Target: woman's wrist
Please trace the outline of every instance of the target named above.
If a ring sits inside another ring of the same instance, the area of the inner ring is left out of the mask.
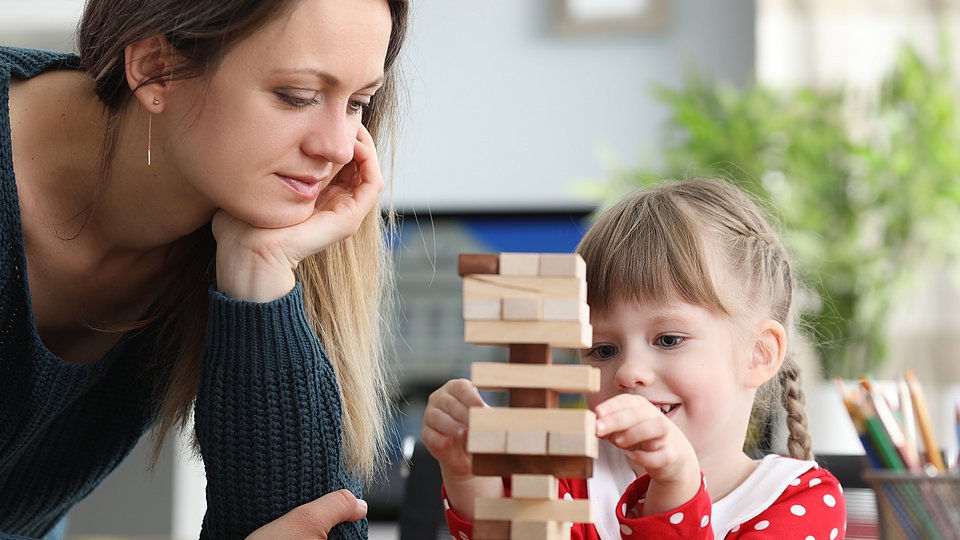
[[[227,255],[218,250],[216,266],[217,280],[217,290],[234,299],[256,302],[268,302],[276,300],[288,294],[297,285],[293,269],[270,259],[251,253],[240,255]]]

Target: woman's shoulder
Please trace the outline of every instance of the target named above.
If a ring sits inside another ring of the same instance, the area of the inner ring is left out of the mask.
[[[7,77],[29,78],[49,69],[78,69],[80,62],[79,57],[72,53],[60,52],[5,46],[0,46],[0,71]]]

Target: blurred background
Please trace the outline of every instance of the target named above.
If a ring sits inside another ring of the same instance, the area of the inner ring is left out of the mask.
[[[396,376],[400,392],[394,465],[368,495],[373,538],[397,538],[406,515],[433,515],[435,501],[411,500],[410,464],[427,395],[451,377],[467,376],[470,362],[505,358],[502,349],[464,345],[456,257],[460,252],[571,252],[589,223],[593,212],[623,193],[656,180],[704,174],[731,178],[769,204],[782,224],[803,281],[802,314],[807,336],[802,353],[814,450],[823,455],[856,455],[864,452],[831,380],[835,377],[894,379],[909,365],[924,383],[937,435],[947,455],[957,457],[954,410],[960,395],[960,271],[960,117],[957,110],[958,2],[951,0],[490,0],[477,2],[414,0],[411,35],[402,60],[408,84],[408,100],[386,199],[402,218],[395,242],[398,294],[394,342]],[[139,448],[101,487],[71,513],[70,537],[195,538],[204,512],[202,467],[174,439],[152,473],[145,472],[146,449]],[[0,15],[0,44],[73,51],[72,35],[83,0],[6,0]],[[860,501],[848,500],[852,522],[866,524],[847,537],[872,537],[873,502],[867,489]],[[573,354],[560,352],[557,362],[574,361]]]

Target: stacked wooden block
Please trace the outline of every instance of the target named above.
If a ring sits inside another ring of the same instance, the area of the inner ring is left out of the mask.
[[[475,504],[474,540],[568,540],[570,522],[594,522],[593,508],[588,500],[558,500],[558,478],[584,478],[592,475],[593,459],[597,456],[596,417],[589,409],[558,409],[558,393],[583,393],[599,391],[599,370],[588,366],[552,364],[552,347],[583,348],[591,346],[592,334],[586,300],[585,264],[578,254],[497,253],[460,255],[460,274],[464,279],[463,315],[465,322],[465,340],[470,343],[508,345],[510,363],[473,363],[471,379],[479,389],[510,391],[510,408],[474,408],[470,410],[468,448],[473,455],[474,475],[511,476],[512,498],[479,498]]]

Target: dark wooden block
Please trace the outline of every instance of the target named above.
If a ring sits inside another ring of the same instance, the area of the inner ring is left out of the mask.
[[[473,525],[473,540],[510,540],[510,521],[476,520]]]
[[[559,478],[587,478],[592,476],[593,458],[582,456],[528,455],[492,454],[474,454],[472,462],[473,474],[481,476],[508,476],[514,474],[551,474]]]
[[[514,388],[509,390],[510,397],[509,402],[510,407],[549,408],[558,408],[558,392],[548,389],[522,389]]]
[[[473,274],[499,274],[499,254],[460,254],[458,260],[458,272],[461,277]]]
[[[552,364],[552,350],[550,344],[509,344],[509,363],[538,364]]]

